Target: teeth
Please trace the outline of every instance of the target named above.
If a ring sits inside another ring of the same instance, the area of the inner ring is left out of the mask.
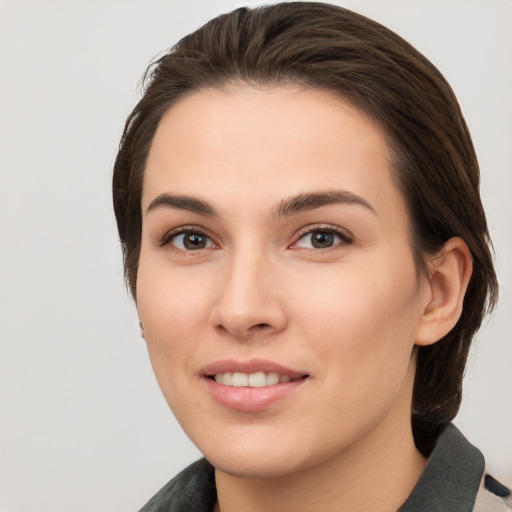
[[[258,372],[250,374],[237,372],[231,373],[230,371],[225,373],[219,373],[214,376],[215,381],[222,384],[235,387],[262,387],[274,385],[280,383],[290,382],[293,379],[287,375],[281,375],[275,372],[271,372],[267,373],[263,372]]]
[[[280,381],[280,377],[278,373],[270,373],[266,375],[266,384],[269,385],[274,385],[279,383]]]
[[[258,373],[249,374],[248,377],[248,383],[249,387],[262,387],[266,386],[266,374],[263,372],[256,372]]]
[[[232,382],[232,386],[237,387],[244,387],[248,386],[248,374],[240,373],[235,372],[234,374],[233,372]]]

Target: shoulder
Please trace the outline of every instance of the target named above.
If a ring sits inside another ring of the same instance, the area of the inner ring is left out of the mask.
[[[474,512],[507,512],[512,511],[512,494],[510,490],[490,475],[486,474],[482,479],[475,503]]]
[[[216,494],[214,470],[210,463],[203,458],[190,465],[171,480],[156,494],[150,500],[139,512],[211,512],[216,500]]]

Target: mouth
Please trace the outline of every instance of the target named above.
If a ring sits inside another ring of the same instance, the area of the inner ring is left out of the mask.
[[[305,372],[291,369],[273,362],[258,360],[254,360],[242,362],[229,360],[216,362],[204,368],[202,373],[203,381],[210,396],[223,407],[232,410],[242,412],[256,412],[266,410],[275,403],[293,396],[310,380],[310,374]]]
[[[253,373],[231,372],[217,373],[209,377],[215,381],[226,386],[239,387],[261,388],[276,385],[280,383],[287,383],[309,377],[306,374],[299,377],[293,377],[285,373],[281,374],[277,372],[269,372],[260,371]]]

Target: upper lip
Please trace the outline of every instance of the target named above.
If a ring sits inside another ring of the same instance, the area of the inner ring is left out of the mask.
[[[252,373],[262,372],[269,373],[273,372],[282,375],[286,375],[294,379],[298,379],[309,374],[306,372],[290,368],[270,360],[258,359],[241,360],[229,359],[225,359],[215,361],[204,366],[200,373],[205,376],[213,376],[220,373],[235,372],[251,374]]]

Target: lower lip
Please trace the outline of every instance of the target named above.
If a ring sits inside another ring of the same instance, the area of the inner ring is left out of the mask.
[[[281,383],[269,386],[261,387],[238,387],[223,385],[210,378],[202,378],[207,389],[216,401],[226,408],[237,411],[246,412],[257,412],[266,409],[274,403],[297,392],[308,379],[304,378],[285,383]]]

